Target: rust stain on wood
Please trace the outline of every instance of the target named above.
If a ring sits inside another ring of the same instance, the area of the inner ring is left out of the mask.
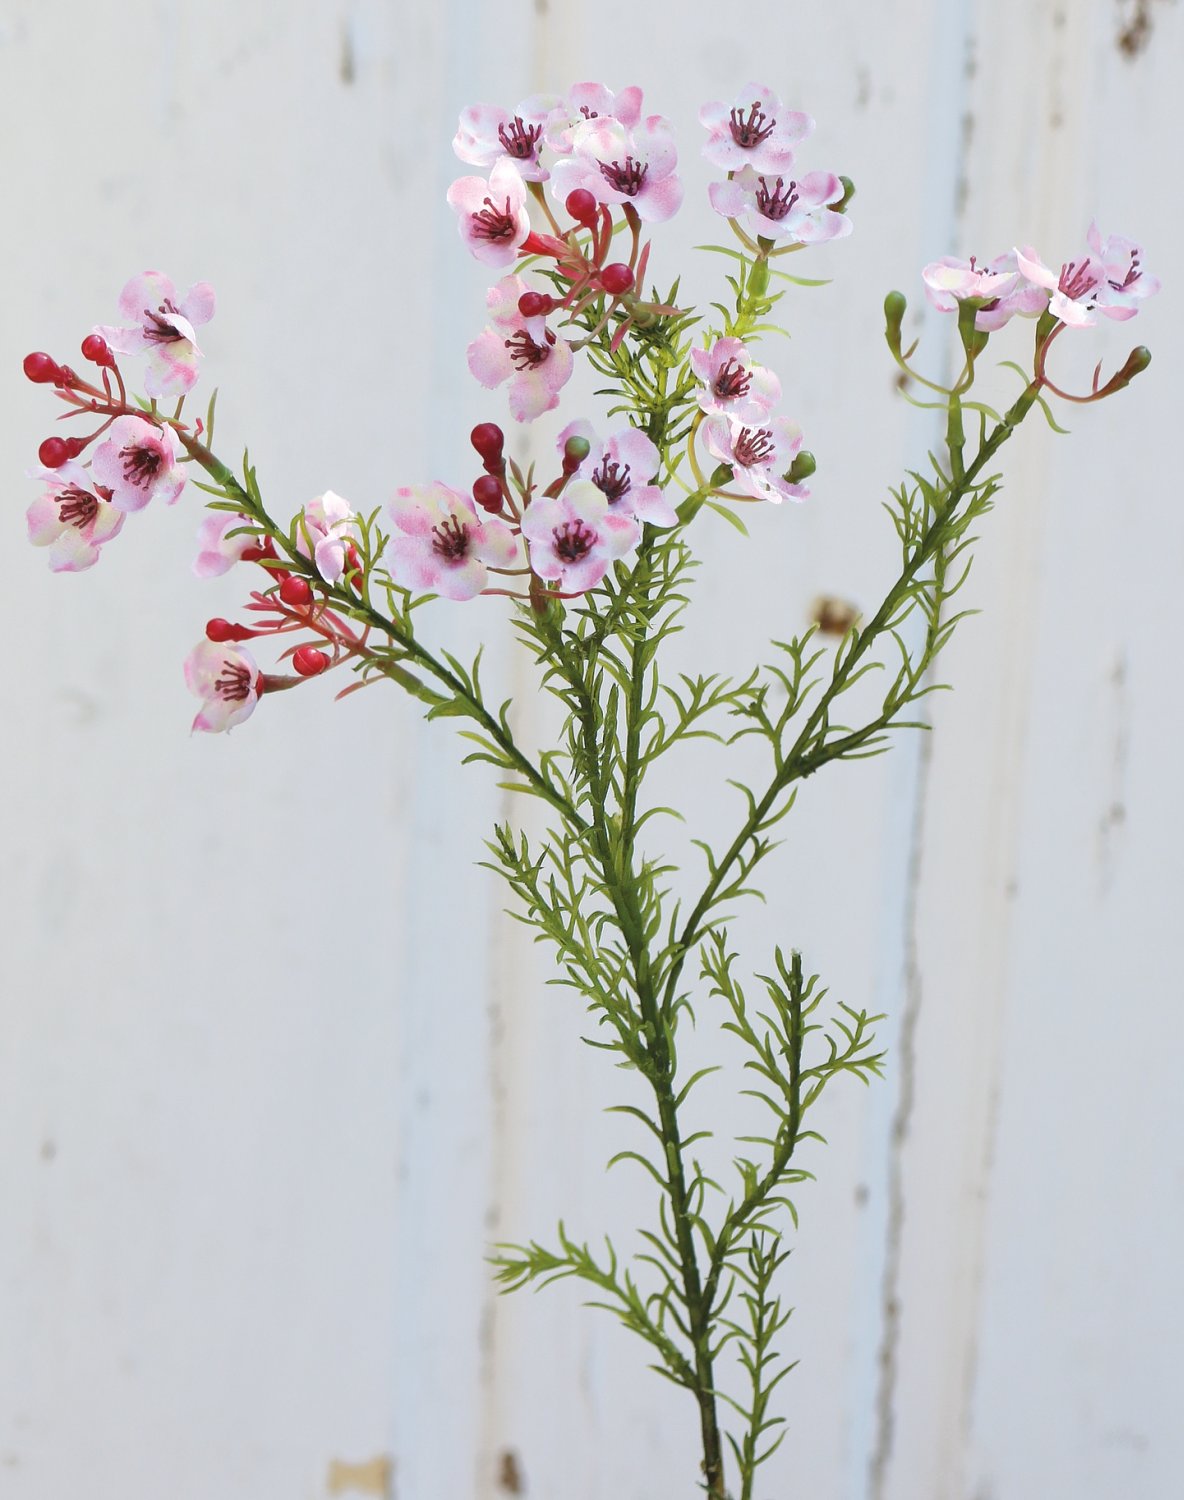
[[[394,1474],[394,1464],[390,1456],[383,1454],[362,1463],[350,1463],[335,1459],[329,1465],[327,1485],[329,1495],[334,1496],[351,1494],[378,1497],[378,1500],[394,1500],[393,1478]]]

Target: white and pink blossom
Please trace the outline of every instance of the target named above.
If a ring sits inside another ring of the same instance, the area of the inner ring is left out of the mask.
[[[512,113],[497,107],[485,105],[468,106],[461,112],[458,131],[453,141],[454,152],[464,162],[483,167],[489,167],[507,158],[525,181],[545,181],[548,175],[539,155],[548,121],[563,102],[557,95],[536,95],[522,101]]]
[[[817,243],[843,237],[851,233],[852,224],[847,215],[832,211],[827,205],[843,200],[846,191],[840,179],[833,173],[813,172],[796,179],[781,175],[763,176],[746,166],[728,181],[709,184],[709,197],[713,208],[723,216],[740,221],[750,233],[776,242]]]
[[[1105,277],[1105,268],[1100,260],[1090,255],[1063,264],[1059,275],[1043,263],[1033,248],[1028,246],[1015,251],[1019,269],[1031,284],[1051,292],[1049,308],[1052,314],[1067,326],[1076,327],[1093,326],[1096,322],[1098,290]]]
[[[741,421],[761,421],[781,398],[781,382],[772,371],[753,362],[750,352],[742,340],[734,337],[720,337],[707,349],[696,349],[691,352],[690,361],[694,374],[704,385],[698,396],[698,405],[707,414],[729,415]]]
[[[793,147],[813,131],[814,122],[807,114],[786,110],[779,97],[764,85],[749,83],[740,91],[732,105],[714,101],[701,106],[699,119],[709,133],[702,155],[715,166],[731,173],[749,165],[755,172],[772,176],[788,174],[793,164]]]
[[[597,82],[585,82],[574,85],[558,103],[548,119],[545,134],[546,144],[559,156],[569,155],[573,149],[573,135],[576,129],[590,120],[615,120],[628,130],[633,129],[641,119],[643,91],[635,85],[616,92]]]
[[[255,709],[262,687],[262,675],[250,653],[240,645],[204,640],[196,646],[184,663],[185,680],[190,690],[204,702],[192,725],[194,731],[223,732],[246,720]]]
[[[1103,240],[1096,221],[1091,221],[1087,237],[1088,245],[1094,257],[1102,263],[1103,273],[1096,294],[1098,310],[1110,318],[1124,321],[1137,314],[1139,301],[1158,292],[1161,284],[1158,278],[1142,269],[1143,249],[1137,243],[1122,236],[1110,235]]]
[[[1015,251],[1004,254],[984,266],[972,255],[968,261],[946,256],[924,267],[922,275],[928,299],[938,311],[955,311],[960,302],[978,298],[982,304],[975,318],[975,329],[989,333],[1002,328],[1014,315],[1037,316],[1048,306],[1048,292],[1025,279],[1020,272]]]
[[[131,327],[97,326],[94,331],[117,353],[129,355],[147,353],[144,388],[150,397],[185,395],[196,383],[201,352],[196,343],[196,328],[210,321],[215,312],[215,293],[205,281],[195,284],[180,298],[170,278],[158,271],[147,271],[127,281],[119,300],[119,313],[131,322]]]
[[[308,502],[296,520],[294,536],[297,550],[305,557],[311,556],[318,573],[328,583],[336,583],[344,572],[348,548],[358,535],[355,512],[344,498],[330,490]]]
[[[56,572],[76,572],[91,567],[99,559],[99,549],[121,531],[125,514],[111,503],[109,491],[94,482],[85,468],[71,460],[56,469],[41,469],[33,476],[44,481],[46,489],[29,507],[26,514],[28,538],[32,545],[49,548],[48,560],[50,569]]]
[[[571,377],[574,361],[570,346],[547,328],[544,316],[524,317],[518,307],[519,298],[529,289],[522,278],[513,274],[500,280],[486,295],[491,324],[466,350],[470,371],[483,386],[490,389],[508,381],[510,413],[520,422],[532,421],[559,404],[559,392]]]
[[[494,163],[488,182],[483,177],[469,176],[456,179],[448,191],[447,200],[458,216],[459,233],[473,257],[490,266],[503,267],[513,264],[531,228],[527,205],[527,189],[512,161],[504,157]]]
[[[683,200],[683,186],[675,171],[677,164],[677,149],[670,123],[660,116],[654,114],[630,130],[615,118],[594,118],[574,127],[571,133],[572,154],[557,162],[552,175],[552,188],[560,204],[576,189],[589,190],[599,203],[612,206],[631,203],[642,221],[653,223],[665,222],[676,213]]]
[[[797,424],[784,417],[767,418],[758,425],[746,425],[728,417],[712,416],[704,423],[701,434],[710,453],[733,470],[732,486],[746,494],[776,503],[788,498],[798,500],[806,498],[810,492],[805,486],[791,482],[786,476],[802,447],[802,434]]]
[[[185,486],[185,476],[177,471],[181,445],[171,426],[160,427],[142,418],[130,415],[117,418],[108,430],[106,438],[96,449],[92,463],[92,472],[95,479],[111,492],[111,503],[120,511],[138,511],[156,498],[172,505],[177,499]]]
[[[417,592],[427,591],[457,601],[472,599],[488,586],[488,567],[511,568],[519,558],[517,538],[503,520],[479,513],[472,499],[438,482],[429,485],[399,488],[388,510],[401,535],[392,538],[385,554],[394,583]]]
[[[246,515],[213,510],[202,520],[197,534],[198,552],[193,565],[195,575],[202,578],[218,576],[226,572],[250,550],[259,546],[259,536],[249,529],[250,521]]]
[[[558,497],[535,499],[528,507],[522,519],[522,533],[529,543],[531,567],[540,578],[554,582],[562,593],[583,594],[600,582],[612,562],[625,556],[637,546],[641,533],[638,521],[609,504],[604,494],[590,480],[576,479]]]
[[[589,444],[589,452],[572,476],[574,480],[589,480],[604,496],[611,510],[657,526],[675,525],[678,518],[661,488],[652,482],[660,469],[660,455],[654,442],[638,428],[626,426],[601,441],[587,421],[575,420],[558,435],[557,447],[561,456],[570,438],[581,438]]]

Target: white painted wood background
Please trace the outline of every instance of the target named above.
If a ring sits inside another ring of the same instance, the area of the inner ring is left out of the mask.
[[[940,364],[949,328],[921,309],[919,266],[946,251],[989,253],[1031,239],[1050,261],[1073,253],[1090,217],[1142,238],[1168,289],[1135,325],[1103,336],[1110,359],[1144,339],[1157,355],[1148,377],[1057,439],[1033,421],[1005,453],[1006,491],[987,525],[973,589],[984,614],[959,633],[931,739],[809,783],[773,875],[770,904],[737,929],[758,970],[776,940],[800,946],[840,999],[888,1011],[889,1081],[833,1094],[789,1272],[790,1437],[758,1487],[759,1500],[1170,1500],[1181,1495],[1179,1258],[1184,1216],[1178,1077],[1184,1030],[1178,939],[1184,875],[1178,615],[1184,520],[1171,443],[1179,424],[1182,7],[1165,0],[885,0],[857,3],[477,3],[7,0],[0,7],[0,148],[4,171],[2,472],[8,476],[0,1050],[0,1500],[307,1500],[363,1492],[338,1465],[390,1458],[397,1500],[492,1500],[511,1493],[507,1455],[533,1500],[691,1500],[697,1459],[691,1403],[643,1370],[643,1348],[569,1288],[497,1301],[482,1256],[492,1239],[629,1229],[649,1208],[643,1182],[602,1170],[623,1129],[596,1109],[628,1088],[579,1042],[580,1017],[500,910],[503,892],[473,861],[502,800],[480,769],[461,772],[451,733],[381,691],[335,706],[315,688],[265,706],[230,739],[192,738],[179,664],[210,614],[234,611],[237,583],[189,577],[195,503],[135,518],[90,574],[53,579],[22,541],[27,467],[47,426],[47,398],[15,373],[28,348],[68,354],[144,265],[217,285],[205,380],[221,386],[219,446],[249,442],[268,496],[285,512],[328,486],[371,506],[401,482],[469,479],[468,427],[505,409],[464,374],[484,287],[443,205],[457,111],[590,77],[638,83],[680,129],[689,207],[654,243],[659,276],[712,233],[695,109],[756,75],[818,118],[810,160],[856,179],[855,236],[817,256],[835,283],[785,304],[795,339],[772,354],[821,466],[809,507],[761,512],[749,543],[709,519],[698,530],[705,566],[682,658],[728,668],[804,622],[817,592],[873,605],[894,564],[883,491],[935,438],[930,423],[896,397],[879,326],[885,289],[909,293],[928,360]],[[497,603],[438,609],[439,639],[464,648],[483,638],[492,667],[536,710]],[[670,791],[721,833],[736,815],[711,755],[687,763]],[[717,264],[696,258],[687,285],[709,296]]]

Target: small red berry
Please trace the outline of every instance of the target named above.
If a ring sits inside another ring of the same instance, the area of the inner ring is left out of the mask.
[[[614,296],[619,296],[629,291],[634,285],[634,274],[630,267],[623,263],[614,263],[604,267],[600,274],[600,282],[605,291]]]
[[[487,474],[479,477],[472,486],[473,497],[479,506],[492,514],[498,514],[503,508],[503,491],[499,480],[491,475]]]
[[[224,618],[219,617],[208,620],[206,627],[206,636],[211,642],[222,643],[235,639],[236,627]]]
[[[52,469],[60,468],[71,456],[69,442],[59,437],[53,436],[43,441],[40,445],[38,451],[39,458],[44,467]]]
[[[308,604],[312,597],[312,591],[310,586],[304,578],[294,575],[290,575],[282,581],[279,590],[280,597],[287,605],[300,607]]]
[[[72,459],[78,457],[87,447],[88,440],[77,437],[71,437],[65,440],[68,452],[68,458]]]
[[[60,373],[57,363],[46,352],[38,351],[26,355],[23,362],[24,375],[33,383],[49,383],[58,381]]]
[[[81,346],[81,352],[87,360],[101,367],[110,368],[114,363],[114,357],[106,341],[98,334],[92,333],[83,340]]]
[[[590,228],[595,227],[598,217],[598,206],[595,197],[588,189],[579,188],[570,193],[565,201],[566,210],[577,222]]]
[[[306,677],[316,676],[325,670],[329,663],[329,659],[325,652],[310,646],[302,646],[293,653],[292,664],[295,671],[300,675]]]
[[[472,428],[471,437],[472,446],[487,464],[499,462],[503,451],[505,438],[502,430],[496,423],[484,422]]]

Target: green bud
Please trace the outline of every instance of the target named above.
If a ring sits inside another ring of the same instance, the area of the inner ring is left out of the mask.
[[[721,462],[709,477],[709,486],[714,489],[721,488],[730,483],[733,477],[733,470],[731,466]]]
[[[840,174],[839,179],[844,189],[844,195],[839,201],[831,206],[833,211],[841,213],[845,212],[856,192],[855,185],[849,177]]]
[[[989,333],[975,328],[977,315],[984,299],[971,298],[961,301],[958,308],[958,332],[971,365],[986,347],[989,339]]]
[[[1102,389],[1099,395],[1110,395],[1126,387],[1134,378],[1148,367],[1151,361],[1151,351],[1144,346],[1139,346],[1131,351],[1122,369],[1113,376]]]
[[[790,483],[799,483],[814,474],[817,468],[817,463],[813,454],[807,450],[802,450],[796,457],[793,463],[785,476]]]
[[[755,298],[764,296],[768,290],[769,280],[769,268],[767,260],[763,257],[757,259],[754,263],[748,278],[747,289],[749,296]]]
[[[907,309],[907,301],[903,293],[891,290],[886,296],[884,306],[886,325],[885,335],[889,348],[898,359],[901,355],[903,318]]]
[[[575,472],[587,457],[590,451],[590,444],[588,440],[580,436],[572,436],[566,442],[563,455],[563,472],[569,475]]]

